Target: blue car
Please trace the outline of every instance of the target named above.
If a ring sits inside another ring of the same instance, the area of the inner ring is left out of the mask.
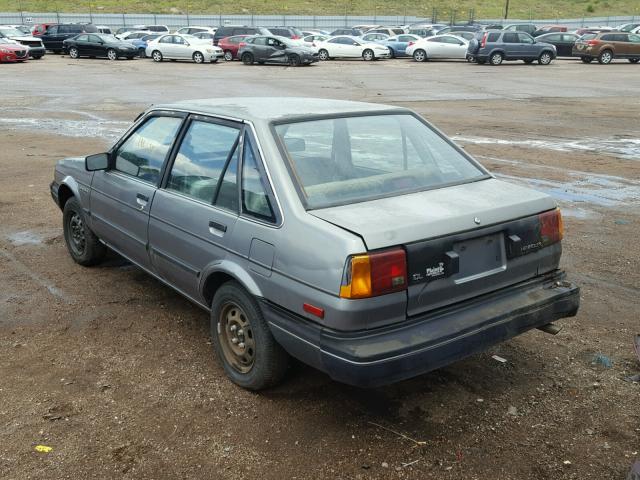
[[[133,44],[138,50],[139,57],[146,58],[146,48],[149,42],[161,36],[163,34],[150,34],[138,39],[127,40],[128,42]]]
[[[397,36],[388,38],[383,40],[379,40],[375,42],[386,46],[390,51],[392,58],[407,56],[406,50],[410,43],[414,43],[422,38],[416,35],[408,34],[403,34]]]

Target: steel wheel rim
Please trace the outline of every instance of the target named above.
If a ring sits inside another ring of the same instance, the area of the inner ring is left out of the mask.
[[[224,357],[228,365],[238,372],[244,374],[248,373],[253,367],[255,360],[255,353],[256,347],[255,340],[249,319],[243,309],[235,303],[228,302],[223,305],[218,319],[217,332]]]
[[[72,248],[77,255],[81,255],[84,253],[86,246],[86,240],[83,221],[81,216],[76,212],[74,212],[69,221],[70,244]]]

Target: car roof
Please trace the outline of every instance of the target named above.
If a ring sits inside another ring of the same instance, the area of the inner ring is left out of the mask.
[[[155,105],[152,109],[175,110],[183,110],[244,120],[253,122],[278,121],[326,115],[334,115],[396,111],[405,113],[410,111],[400,107],[379,104],[350,101],[314,98],[298,97],[232,97],[230,98],[220,98],[188,100],[170,104]]]

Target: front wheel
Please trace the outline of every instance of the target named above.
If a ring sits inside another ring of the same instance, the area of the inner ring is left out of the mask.
[[[324,61],[328,60],[330,59],[328,51],[325,49],[321,49],[320,51],[319,49],[318,56],[319,60]]]
[[[249,390],[259,390],[273,386],[280,382],[285,374],[289,359],[288,355],[275,340],[263,316],[259,305],[251,295],[234,280],[222,285],[216,292],[213,299],[211,311],[211,335],[214,348],[227,376],[236,384]]]
[[[241,58],[242,62],[246,65],[252,65],[254,62],[254,58],[252,54],[250,53],[244,53]]]
[[[542,52],[539,57],[537,62],[541,65],[549,65],[553,59],[551,53],[547,52]]]
[[[205,63],[204,62],[204,57],[202,53],[200,52],[195,52],[192,57],[193,61],[197,64]]]
[[[375,57],[374,53],[371,49],[367,49],[363,51],[362,56],[363,60],[367,61],[371,61],[375,59]]]
[[[598,57],[598,62],[601,64],[610,64],[613,59],[613,53],[609,50],[603,50]]]
[[[163,56],[161,52],[157,50],[156,50],[152,52],[152,59],[156,62],[162,62],[163,58]]]
[[[117,60],[118,56],[116,51],[113,49],[108,49],[107,54],[107,58],[112,61],[113,61]]]
[[[226,50],[224,53],[224,60],[227,61],[232,61],[234,57],[233,58],[233,54],[230,50]]]
[[[65,242],[68,250],[73,260],[77,263],[84,266],[90,266],[99,263],[103,258],[106,252],[106,247],[100,242],[98,238],[90,229],[86,223],[85,217],[82,209],[75,197],[71,197],[65,204],[63,211],[63,230]]]
[[[427,59],[427,55],[425,50],[419,49],[413,52],[413,59],[417,62],[425,62]]]

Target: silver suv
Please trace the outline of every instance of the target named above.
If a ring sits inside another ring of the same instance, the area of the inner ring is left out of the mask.
[[[64,236],[70,256],[80,265],[96,265],[109,247],[210,313],[212,342],[228,376],[244,388],[259,389],[274,385],[284,376],[290,354],[341,381],[360,386],[383,385],[433,370],[536,327],[553,330],[549,322],[577,314],[579,291],[558,268],[561,253],[562,219],[555,202],[545,194],[498,180],[417,114],[407,109],[382,105],[308,98],[227,98],[155,106],[144,113],[108,153],[58,161],[50,192],[63,213]]]

